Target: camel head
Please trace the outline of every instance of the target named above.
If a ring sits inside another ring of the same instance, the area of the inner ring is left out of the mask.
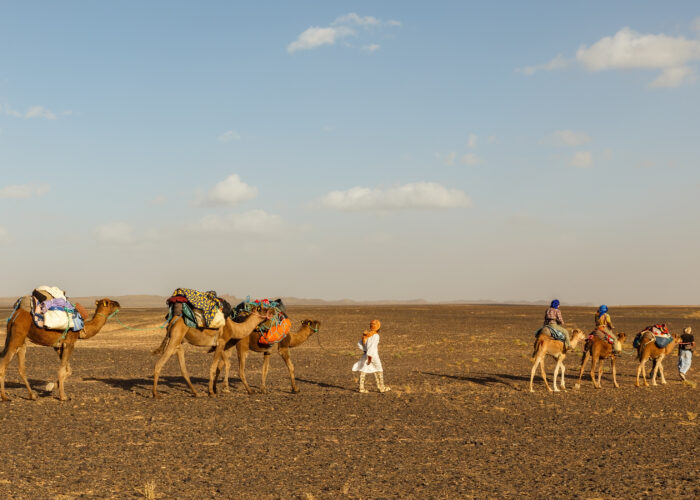
[[[312,334],[318,332],[320,327],[320,321],[308,319],[305,319],[301,321],[302,328],[308,326],[311,331]]]
[[[577,328],[574,328],[571,334],[571,342],[575,342],[574,341],[578,342],[582,340],[586,337],[585,333],[581,330]]]
[[[626,334],[623,332],[618,332],[617,335],[618,340],[622,346],[625,342],[626,338]]]
[[[116,301],[111,300],[107,298],[103,298],[95,302],[96,308],[96,313],[108,316],[117,312],[120,308],[120,304]]]

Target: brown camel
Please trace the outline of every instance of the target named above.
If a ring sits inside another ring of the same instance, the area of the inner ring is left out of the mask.
[[[248,384],[245,374],[245,369],[246,359],[249,351],[263,353],[262,381],[261,383],[260,392],[267,393],[266,382],[272,350],[276,345],[267,345],[258,343],[262,333],[258,331],[254,331],[246,338],[242,339],[236,343],[237,352],[239,363],[239,377],[248,393],[252,395],[253,391]],[[296,383],[294,372],[294,367],[290,357],[289,349],[300,345],[306,341],[313,333],[317,333],[320,327],[320,322],[316,320],[305,319],[301,321],[301,328],[295,332],[292,332],[280,342],[276,344],[280,355],[284,360],[289,371],[292,392],[299,393],[299,389]],[[225,385],[228,386],[228,373],[225,373]]]
[[[589,358],[592,359],[590,375],[595,388],[601,389],[601,380],[603,369],[604,359],[610,359],[611,363],[614,387],[619,388],[616,378],[616,355],[613,350],[613,346],[608,342],[599,338],[596,334],[597,330],[594,330],[591,334],[593,337],[589,340],[585,344],[579,376],[575,389],[580,389],[581,378]],[[626,337],[625,333],[621,332],[616,335],[621,345],[624,343]],[[595,374],[596,366],[598,369],[598,375],[596,380]]]
[[[237,323],[227,318],[224,326],[218,329],[202,328],[189,328],[181,317],[173,318],[167,328],[166,334],[161,344],[152,354],[163,354],[156,363],[154,370],[153,397],[158,399],[159,395],[157,387],[159,375],[163,366],[175,352],[177,355],[181,372],[187,384],[195,397],[199,396],[191,381],[186,367],[183,340],[186,340],[189,344],[200,347],[211,347],[215,353],[213,368],[216,372],[216,367],[220,362],[226,365],[230,365],[231,346],[226,346],[226,341],[242,339],[247,336],[261,323],[269,319],[269,315],[263,314],[258,310],[254,310],[242,323]],[[212,383],[210,379],[209,394],[214,395]],[[228,393],[228,386],[223,390]]]
[[[645,367],[646,361],[652,358],[653,364],[651,375],[652,381],[652,385],[657,386],[656,380],[657,374],[660,374],[662,386],[666,384],[662,362],[667,355],[672,353],[679,339],[679,335],[672,333],[672,341],[664,348],[659,348],[655,342],[655,337],[652,332],[646,330],[636,335],[640,337],[637,349],[639,364],[637,368],[635,386],[640,387],[639,379],[641,371],[643,378],[644,386],[648,387],[647,377]]]
[[[534,376],[538,365],[541,367],[541,375],[548,391],[552,392],[547,380],[544,363],[546,356],[549,355],[556,359],[553,378],[554,392],[559,392],[557,385],[557,375],[561,371],[561,388],[566,391],[564,374],[565,372],[564,360],[566,357],[567,350],[563,341],[558,341],[551,337],[548,327],[546,326],[539,330],[538,335],[534,343],[533,355],[532,357],[534,362],[531,370],[530,387],[530,392],[534,392],[533,385]],[[578,343],[586,337],[580,329],[574,329],[570,340],[571,350],[575,349]]]
[[[19,374],[29,393],[30,399],[37,400],[37,394],[32,390],[27,378],[25,369],[26,341],[27,337],[32,343],[43,346],[53,347],[60,359],[57,382],[60,401],[68,401],[64,389],[64,381],[72,372],[70,358],[77,340],[90,338],[96,335],[105,324],[108,318],[119,310],[120,306],[118,302],[106,298],[96,301],[95,313],[91,319],[85,321],[84,329],[79,331],[47,330],[36,326],[30,313],[22,309],[17,309],[8,320],[7,331],[4,348],[0,356],[0,399],[4,401],[10,400],[5,393],[5,376],[6,370],[15,353],[17,354]]]

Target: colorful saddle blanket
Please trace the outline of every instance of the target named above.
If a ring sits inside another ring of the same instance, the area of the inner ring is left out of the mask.
[[[594,333],[590,334],[588,337],[589,341],[595,339],[593,338],[598,338],[610,344],[614,345],[615,341],[614,337],[608,333],[605,329],[597,328]]]
[[[648,327],[638,334],[635,338],[633,342],[633,347],[638,348],[642,344],[642,340],[647,332],[653,334],[655,345],[660,348],[664,348],[670,344],[673,340],[673,337],[668,333],[668,329],[664,328],[667,333],[655,333],[661,329],[657,329],[659,328],[651,329],[654,327]],[[661,325],[655,325],[656,328]]]
[[[535,333],[535,337],[537,337],[542,333],[546,333],[545,329],[548,330],[551,337],[556,340],[564,342],[566,338],[566,333],[562,328],[557,325],[551,324],[546,325]]]
[[[66,330],[79,331],[84,329],[84,319],[72,303],[64,298],[55,298],[41,302],[33,295],[19,298],[15,305],[16,310],[18,308],[29,310],[35,325],[39,328],[50,330]]]
[[[168,304],[175,302],[185,302],[180,299],[175,299],[175,297],[184,297],[193,309],[197,309],[201,310],[205,325],[210,328],[219,328],[225,320],[222,311],[222,304],[214,291],[201,292],[193,289],[181,288],[177,288],[168,300]]]

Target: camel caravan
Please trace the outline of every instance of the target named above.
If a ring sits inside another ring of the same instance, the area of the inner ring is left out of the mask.
[[[582,376],[589,360],[591,361],[590,377],[595,388],[602,389],[601,381],[605,360],[610,360],[611,370],[614,388],[619,388],[616,370],[616,358],[621,354],[626,335],[623,331],[615,334],[607,306],[601,305],[595,316],[595,329],[586,335],[579,329],[573,329],[571,337],[565,327],[558,300],[554,300],[545,313],[544,325],[535,334],[532,358],[533,363],[530,376],[530,392],[534,392],[533,381],[539,365],[546,390],[558,392],[557,378],[559,374],[561,390],[566,391],[564,375],[564,360],[568,351],[573,351],[579,342],[585,339],[578,380],[574,387],[580,389]],[[688,326],[683,337],[670,332],[665,324],[656,324],[645,328],[636,335],[632,346],[636,349],[638,363],[635,386],[640,387],[639,378],[642,373],[644,385],[648,386],[645,365],[650,358],[653,363],[651,371],[652,385],[656,385],[657,373],[661,378],[661,384],[666,384],[662,363],[663,359],[677,347],[692,349],[695,341]],[[556,362],[553,374],[553,390],[549,385],[544,364],[547,355],[554,358]],[[684,372],[680,371],[681,378],[685,380]]]
[[[159,399],[158,383],[162,368],[175,353],[182,376],[193,396],[200,396],[189,376],[185,358],[185,343],[206,349],[212,354],[208,382],[208,395],[214,397],[221,392],[229,393],[230,358],[235,348],[237,354],[239,379],[249,395],[253,393],[246,376],[246,361],[249,353],[261,353],[263,358],[260,392],[266,393],[271,354],[276,349],[288,369],[292,393],[299,393],[289,349],[302,344],[319,331],[320,321],[304,318],[295,332],[282,299],[244,300],[234,307],[213,291],[202,292],[194,289],[177,288],[166,301],[165,334],[161,343],[151,354],[158,356],[154,366],[152,396]],[[7,322],[7,331],[4,348],[0,354],[0,400],[9,401],[5,388],[5,375],[8,366],[16,354],[19,375],[32,401],[38,399],[28,380],[25,367],[27,339],[34,344],[53,348],[59,357],[57,384],[46,384],[49,391],[56,385],[59,400],[66,401],[65,381],[72,372],[70,360],[77,341],[93,338],[119,310],[121,304],[108,298],[97,300],[92,316],[78,303],[72,304],[59,287],[40,286],[29,295],[18,298]],[[595,316],[595,329],[587,334],[576,328],[570,332],[565,326],[558,300],[554,300],[546,311],[543,326],[535,333],[529,389],[534,393],[534,379],[538,369],[548,392],[566,391],[564,362],[569,352],[582,345],[581,365],[575,389],[580,389],[585,367],[591,362],[590,375],[594,388],[600,389],[604,363],[610,361],[613,384],[618,389],[616,362],[626,338],[625,332],[616,333],[606,306],[601,305]],[[652,360],[651,383],[657,386],[657,377],[666,385],[662,361],[678,347],[687,360],[678,365],[682,380],[690,364],[694,342],[689,326],[681,336],[670,332],[664,323],[643,328],[635,337],[633,344],[637,354],[636,387],[640,386],[640,374],[645,387],[647,383],[646,361]],[[552,388],[548,382],[544,361],[549,357],[555,358]],[[218,380],[222,375],[222,384],[219,388]]]
[[[253,393],[245,377],[245,362],[248,351],[263,353],[264,359],[261,392],[267,392],[265,384],[272,350],[276,346],[288,369],[293,393],[299,392],[294,375],[294,368],[288,349],[300,345],[320,329],[320,321],[305,318],[297,331],[291,332],[291,323],[281,298],[274,301],[267,299],[254,301],[247,299],[234,308],[225,300],[212,291],[205,292],[179,287],[166,301],[168,308],[163,341],[153,354],[160,355],[155,364],[152,394],[154,398],[159,398],[158,379],[164,365],[172,355],[176,353],[182,375],[195,398],[200,395],[192,383],[187,369],[183,341],[195,346],[207,348],[213,355],[209,375],[208,394],[215,397],[218,393],[217,380],[223,370],[223,392],[230,392],[228,380],[230,368],[230,356],[236,347],[239,361],[239,375],[247,393]],[[71,373],[70,357],[78,340],[93,338],[120,309],[119,302],[106,298],[96,301],[94,313],[91,318],[82,305],[68,301],[64,291],[56,287],[40,286],[29,295],[18,298],[8,321],[4,348],[0,354],[0,400],[9,401],[5,388],[5,373],[16,353],[19,373],[32,401],[37,399],[37,394],[32,389],[26,375],[25,363],[27,339],[34,344],[54,348],[59,358],[57,384],[60,401],[68,400],[65,391],[65,380]],[[46,389],[51,390],[54,384],[50,382]]]

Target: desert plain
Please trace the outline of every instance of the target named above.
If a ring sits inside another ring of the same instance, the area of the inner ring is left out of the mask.
[[[281,358],[273,353],[267,394],[247,394],[239,382],[234,352],[230,393],[214,397],[191,397],[174,356],[164,368],[160,382],[161,400],[151,398],[154,357],[150,354],[162,340],[165,308],[123,308],[95,338],[78,342],[66,388],[71,401],[61,403],[45,384],[55,379],[59,361],[51,348],[29,347],[26,368],[39,400],[30,402],[12,361],[5,381],[12,401],[0,404],[3,464],[0,468],[0,498],[303,498],[700,498],[699,403],[700,360],[696,358],[687,384],[678,379],[676,352],[664,361],[667,385],[635,388],[636,357],[629,340],[618,362],[619,389],[613,387],[608,364],[599,390],[594,389],[587,371],[580,390],[574,390],[581,358],[580,349],[566,357],[566,392],[548,393],[538,375],[534,393],[528,392],[534,331],[541,325],[544,307],[508,305],[350,305],[346,306],[295,306],[288,309],[295,326],[305,317],[321,321],[321,331],[291,352],[301,393],[291,393],[287,370]],[[664,322],[678,333],[687,325],[700,333],[700,314],[696,307],[611,307],[615,327],[631,336],[649,324]],[[356,341],[373,317],[382,320],[380,352],[390,393],[379,394],[369,376],[369,394],[359,394],[350,368],[360,354]],[[211,353],[188,345],[186,355],[192,381],[205,394]],[[591,331],[595,307],[561,307],[568,325]],[[247,364],[248,381],[258,389],[263,355],[251,353]],[[11,309],[1,308],[0,318],[8,317]],[[554,361],[546,361],[550,380]]]

